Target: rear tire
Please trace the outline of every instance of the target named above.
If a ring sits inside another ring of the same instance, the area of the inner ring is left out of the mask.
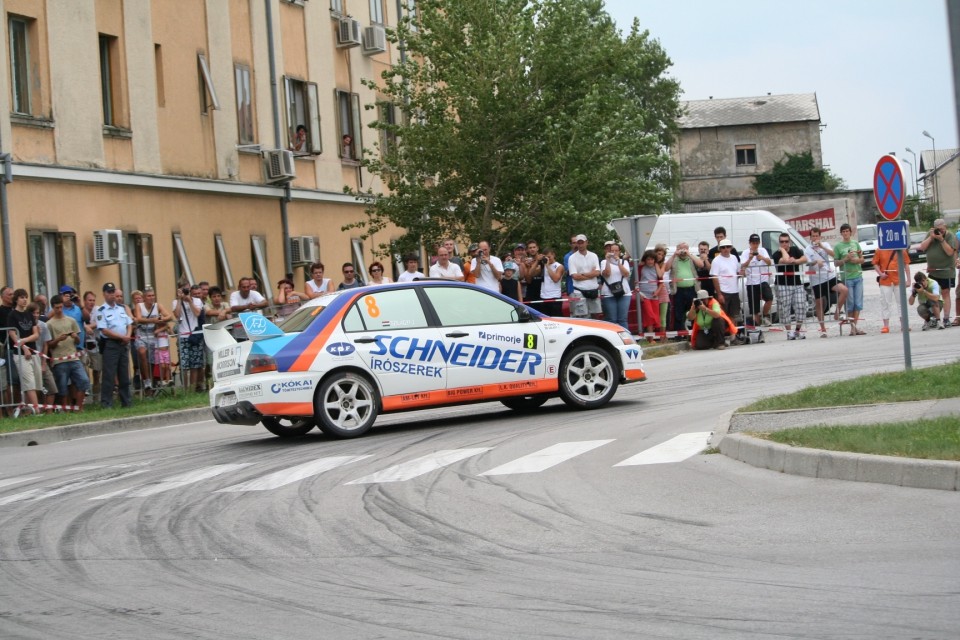
[[[531,396],[519,396],[504,398],[500,400],[503,405],[512,410],[520,412],[527,412],[535,410],[542,406],[549,398],[549,396],[543,395],[533,395]]]
[[[340,438],[352,438],[361,436],[370,430],[378,415],[379,405],[378,393],[372,382],[363,376],[355,373],[345,372],[335,374],[325,380],[320,387],[314,401],[315,415],[320,429],[328,436]]]
[[[572,350],[566,354],[561,362],[559,376],[559,386],[560,396],[567,405],[579,409],[593,409],[604,405],[614,396],[619,384],[619,368],[611,355],[599,345],[583,345]]]
[[[273,417],[263,417],[260,422],[266,429],[275,435],[282,438],[287,438],[302,437],[312,430],[316,425],[313,419],[309,418],[296,418],[292,419]]]

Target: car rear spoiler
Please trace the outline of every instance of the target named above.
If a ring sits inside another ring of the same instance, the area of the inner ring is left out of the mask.
[[[237,341],[231,333],[231,329],[235,330],[238,323],[242,324],[242,328],[249,340],[256,341],[273,338],[284,335],[283,331],[274,323],[260,314],[249,312],[239,313],[239,319],[226,320],[214,324],[204,325],[204,337],[207,347],[213,350],[237,344]]]

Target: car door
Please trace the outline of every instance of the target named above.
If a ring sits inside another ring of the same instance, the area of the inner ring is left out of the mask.
[[[343,325],[345,340],[344,350],[354,350],[380,384],[384,398],[444,390],[446,386],[443,350],[439,344],[440,332],[429,324],[415,289],[373,289],[356,299],[345,315]],[[408,399],[420,403],[429,399],[428,395]]]
[[[440,322],[440,338],[446,344],[447,380],[447,394],[460,397],[493,397],[537,392],[546,372],[543,334],[538,322],[521,322],[521,306],[492,294],[469,287],[457,286],[433,286],[422,289]]]

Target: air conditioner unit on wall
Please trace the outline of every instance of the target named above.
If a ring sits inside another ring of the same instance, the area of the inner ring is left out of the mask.
[[[343,48],[355,47],[361,45],[361,38],[360,23],[354,19],[345,17],[340,19],[338,25],[338,47]]]
[[[290,237],[290,249],[291,263],[295,265],[301,265],[310,264],[317,261],[318,257],[317,246],[317,242],[314,237],[306,236]]]
[[[280,149],[269,149],[262,151],[266,181],[272,183],[288,181],[296,177],[292,151]]]
[[[374,25],[363,28],[363,51],[364,55],[370,55],[386,51],[386,33],[384,27]]]
[[[123,239],[121,230],[96,230],[93,236],[94,262],[107,263],[113,263],[122,261],[123,257]]]

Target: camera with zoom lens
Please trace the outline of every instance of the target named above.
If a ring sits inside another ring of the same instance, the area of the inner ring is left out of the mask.
[[[923,288],[922,285],[918,283],[914,283],[913,287],[915,291],[919,291]]]
[[[185,287],[180,290],[182,295],[189,295],[190,291],[190,289],[189,287]]]
[[[545,266],[547,263],[547,258],[545,257],[541,257],[538,262],[541,266]]]

